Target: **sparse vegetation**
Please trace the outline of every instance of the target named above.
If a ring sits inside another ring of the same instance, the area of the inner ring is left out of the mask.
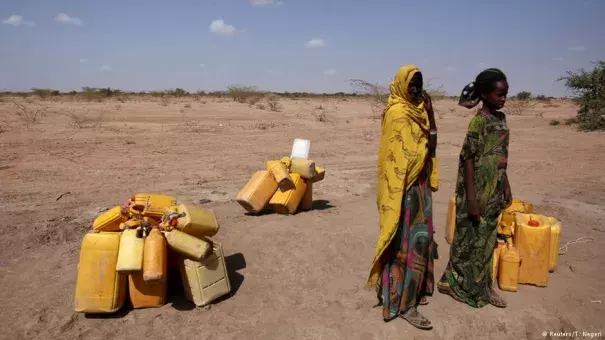
[[[352,79],[348,81],[352,87],[359,90],[364,97],[367,98],[370,104],[374,119],[379,119],[386,104],[389,96],[389,89],[376,83],[377,84],[372,83],[359,79]]]
[[[31,103],[22,104],[16,101],[13,101],[15,111],[15,115],[27,126],[38,123],[48,111],[48,107],[41,104],[36,105]]]
[[[370,103],[374,119],[380,119],[383,111],[387,103],[390,91],[388,87],[380,85],[376,83],[371,83],[367,81],[359,79],[352,79],[348,81],[350,85],[360,93],[357,94],[366,98]],[[432,85],[431,80],[427,80],[424,86],[425,90],[431,97],[433,101],[439,100],[447,98],[446,93],[442,85]]]
[[[523,92],[520,92],[513,98],[521,101],[526,101],[532,99],[532,95],[530,92],[526,91],[521,91]]]
[[[559,81],[564,81],[567,88],[572,90],[576,96],[575,100],[580,106],[577,116],[578,123],[580,130],[588,131],[605,130],[605,61],[598,61],[592,71],[586,71],[582,69],[576,72],[567,71],[568,75],[559,79]]]
[[[532,109],[536,106],[536,102],[529,100],[524,100],[514,99],[507,102],[503,110],[507,115],[524,115],[527,111]]]
[[[257,104],[262,100],[263,96],[262,94],[255,94],[257,95],[250,96],[247,101],[247,103],[251,106],[253,106]]]
[[[237,85],[230,85],[227,89],[227,95],[235,101],[240,103],[244,103],[248,102],[251,98],[256,97],[259,95],[257,86]]]
[[[558,120],[552,120],[550,123],[551,126],[557,126],[561,125],[560,121]]]
[[[282,107],[277,97],[275,96],[270,96],[267,101],[267,104],[270,110],[276,112],[280,111]]]
[[[569,125],[567,126],[578,124],[578,122],[579,122],[577,118],[570,118],[565,120],[565,125]]]
[[[106,109],[101,109],[95,114],[92,113],[90,109],[86,109],[81,112],[75,109],[71,108],[72,109],[63,109],[63,115],[69,118],[69,125],[73,128],[79,129],[92,128],[97,128],[101,127],[104,121],[107,111]]]
[[[36,95],[40,97],[41,98],[45,98],[57,96],[61,95],[59,90],[49,89],[44,89],[32,88],[31,91],[33,95]]]

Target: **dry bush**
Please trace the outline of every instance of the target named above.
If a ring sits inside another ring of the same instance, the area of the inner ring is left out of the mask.
[[[335,112],[338,108],[336,104],[334,103],[328,103],[328,105],[321,105],[321,104],[313,107],[313,108],[310,112],[313,117],[319,122],[328,122],[329,120],[329,114]]]
[[[186,108],[190,109],[192,106],[190,103],[188,103],[184,105],[184,108]]]
[[[328,121],[328,117],[326,113],[326,112],[321,111],[323,112],[316,112],[313,114],[317,121],[322,122],[326,122]]]
[[[532,109],[536,106],[536,102],[531,100],[522,100],[514,99],[516,100],[511,100],[506,103],[506,107],[502,110],[507,114],[512,116],[517,115],[524,115],[527,111]]]
[[[22,104],[16,101],[12,101],[15,109],[15,115],[27,126],[38,123],[44,116],[48,111],[48,107],[40,104],[35,104],[31,101],[26,101],[27,104]]]
[[[424,89],[429,96],[430,96],[432,101],[435,101],[442,100],[448,97],[443,85],[438,85],[432,84],[432,80],[428,79],[424,85]]]
[[[352,79],[348,81],[352,87],[358,89],[363,96],[367,98],[370,104],[373,114],[373,118],[378,119],[382,116],[382,112],[387,102],[389,95],[389,89],[376,83],[377,84],[372,83],[359,79]]]
[[[370,103],[374,119],[379,119],[382,117],[382,113],[388,101],[390,91],[389,87],[383,86],[376,83],[372,83],[359,79],[351,79],[349,82],[351,86],[357,90],[357,92],[368,99]],[[430,79],[425,82],[424,87],[425,90],[430,96],[433,101],[440,100],[446,98],[446,93],[442,85],[433,85]]]
[[[249,101],[253,97],[257,97],[259,94],[258,88],[256,86],[238,85],[230,85],[227,89],[227,95],[237,102],[241,103],[245,103]]]
[[[265,104],[261,103],[257,103],[256,106],[257,109],[261,110],[265,110],[266,108]]]
[[[266,130],[272,128],[274,128],[278,125],[273,122],[260,122],[255,125],[255,127],[256,129],[261,130]]]
[[[268,106],[271,111],[278,112],[282,109],[282,106],[276,96],[272,96],[268,98],[267,103]]]
[[[362,134],[364,140],[368,142],[372,141],[373,139],[373,133],[370,131],[364,131]]]
[[[72,128],[80,129],[93,128],[97,128],[101,127],[105,119],[107,108],[101,108],[97,114],[92,114],[92,110],[88,109],[84,109],[83,112],[79,112],[75,109],[71,108],[72,109],[63,109],[64,113],[62,114],[70,119],[69,124]]]
[[[253,106],[257,104],[263,99],[263,95],[259,93],[259,94],[251,96],[247,99],[247,103],[251,106]]]
[[[44,89],[32,88],[31,91],[32,94],[37,96],[43,99],[51,97],[56,97],[60,95],[60,91],[59,90],[49,89]]]

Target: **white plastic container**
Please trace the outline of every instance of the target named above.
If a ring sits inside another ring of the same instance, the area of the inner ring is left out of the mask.
[[[293,158],[308,159],[309,155],[311,142],[309,140],[303,139],[298,139],[298,138],[294,140],[291,155],[290,157]]]

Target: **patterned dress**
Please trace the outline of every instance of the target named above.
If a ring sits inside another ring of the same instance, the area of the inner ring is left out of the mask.
[[[437,287],[443,288],[449,286],[455,295],[472,307],[482,307],[489,303],[489,299],[491,295],[492,279],[491,274],[493,250],[497,240],[497,229],[498,219],[505,205],[503,195],[508,155],[509,131],[504,114],[495,115],[479,110],[476,116],[471,120],[466,138],[461,151],[456,190],[456,227],[453,241],[450,250],[450,261]],[[477,227],[468,219],[467,200],[464,171],[464,162],[469,159],[474,160],[476,195],[480,211],[481,221]]]
[[[434,277],[433,266],[434,260],[437,256],[437,246],[433,238],[432,204],[431,191],[428,178],[431,165],[429,161],[417,180],[405,194],[402,203],[401,215],[398,229],[392,242],[385,253],[386,259],[385,264],[378,287],[379,300],[383,305],[383,317],[385,321],[391,320],[412,307],[416,307],[423,296],[431,296],[434,288]]]

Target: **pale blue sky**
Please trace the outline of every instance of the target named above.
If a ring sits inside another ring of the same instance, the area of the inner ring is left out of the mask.
[[[85,86],[120,88],[130,90],[158,90],[179,87],[189,90],[220,90],[231,84],[255,84],[265,90],[327,92],[352,91],[346,79],[358,78],[387,85],[399,66],[409,63],[417,64],[424,74],[452,94],[456,94],[484,67],[499,67],[508,75],[512,94],[523,90],[550,95],[568,95],[562,84],[554,81],[568,69],[589,68],[594,60],[605,59],[605,0],[498,0],[491,1],[451,0],[415,1],[393,0],[197,0],[103,0],[1,0],[0,5],[0,90],[27,90],[33,87],[58,89],[67,91]]]

